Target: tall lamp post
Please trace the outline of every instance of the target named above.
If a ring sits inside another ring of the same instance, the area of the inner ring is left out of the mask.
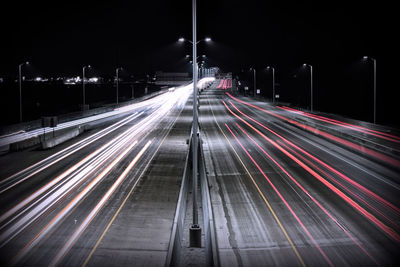
[[[275,103],[275,68],[273,67],[268,66],[267,69],[268,70],[270,70],[271,68],[272,72],[272,102]]]
[[[181,37],[178,40],[178,42],[182,43],[187,41],[192,44],[193,50],[193,56],[192,54],[193,62],[193,113],[192,136],[192,162],[193,166],[192,170],[193,186],[193,222],[190,228],[189,236],[190,238],[189,242],[191,247],[201,247],[201,229],[198,223],[198,215],[197,194],[197,190],[198,158],[198,143],[199,145],[198,118],[197,97],[198,93],[197,82],[198,78],[197,49],[197,44],[203,41],[207,42],[211,42],[210,36],[200,40],[197,40],[196,9],[196,0],[192,0],[192,41]]]
[[[254,88],[254,98],[256,95],[256,69],[254,68],[250,68],[250,70],[253,70],[253,83],[254,85],[253,84]]]
[[[196,15],[197,17],[196,4],[197,6],[196,0],[192,0],[192,37],[193,41],[191,42],[193,46],[193,110],[193,122],[192,126],[193,142],[193,146],[192,150],[193,154],[192,156],[193,162],[192,172],[193,180],[193,222],[190,229],[192,240],[190,240],[191,246],[199,246],[196,241],[196,236],[195,232],[201,232],[198,222],[197,192],[198,158],[198,139],[199,135],[198,130],[198,121],[197,98],[198,93],[197,82],[197,45],[198,43],[197,38],[197,34]],[[200,247],[201,245],[201,238],[200,240]]]
[[[313,69],[312,65],[311,65],[304,63],[303,66],[306,67],[308,66],[310,69],[310,98],[311,112],[313,112]]]
[[[373,61],[374,67],[374,81],[373,79],[374,87],[374,102],[373,119],[373,123],[376,124],[376,59],[366,56],[364,56],[363,59],[366,60],[371,59]]]
[[[29,65],[29,63],[28,61],[20,64],[19,65],[19,97],[19,121],[22,122],[22,66],[27,65]]]
[[[82,71],[82,81],[83,97],[83,104],[82,109],[85,110],[85,102],[86,104],[85,99],[85,72],[87,68],[91,68],[91,66],[89,65],[85,66],[83,66]]]
[[[117,69],[116,67],[116,104],[120,103],[119,102],[119,71],[123,69],[122,67],[118,67]]]

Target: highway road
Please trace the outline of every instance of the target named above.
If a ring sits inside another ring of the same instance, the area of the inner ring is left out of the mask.
[[[193,88],[189,85],[176,88],[156,97],[116,110],[113,117],[108,116],[105,126],[91,131],[52,149],[44,151],[32,149],[3,155],[0,159],[0,266],[29,266],[130,265],[134,262],[138,265],[163,265],[165,261],[183,170],[191,124],[191,111],[189,97]]]
[[[200,124],[213,208],[219,255],[221,266],[343,266],[397,265],[400,240],[400,210],[399,195],[400,187],[399,134],[380,126],[346,121],[296,110],[283,106],[276,106],[251,98],[239,96],[232,92],[229,80],[219,80],[212,87],[202,92],[200,99]]]
[[[400,205],[399,201],[400,143],[399,134],[392,129],[297,110],[284,106],[275,106],[255,99],[239,96],[231,91],[232,81],[223,79],[215,81],[212,87],[202,91],[200,95],[199,120],[210,189],[219,256],[221,266],[295,266],[394,265],[398,262]],[[29,149],[0,156],[0,265],[13,266],[164,266],[185,162],[192,119],[191,86],[185,86],[125,108],[117,115],[102,118],[104,125],[48,150]]]
[[[31,130],[22,130],[12,133],[7,134],[0,137],[0,147],[25,140],[42,135],[45,132],[51,135],[50,133],[59,131],[73,127],[81,126],[86,124],[108,119],[114,119],[119,116],[120,117],[125,116],[135,110],[146,108],[150,108],[154,105],[157,106],[160,100],[160,98],[164,97],[159,95],[143,101],[125,106],[117,107],[111,111],[105,112],[98,114],[68,121],[60,123],[55,127],[49,127],[39,128]]]

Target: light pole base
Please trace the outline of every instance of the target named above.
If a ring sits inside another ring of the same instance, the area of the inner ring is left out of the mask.
[[[201,229],[200,225],[196,224],[194,224],[190,226],[189,231],[189,239],[190,247],[201,247]]]

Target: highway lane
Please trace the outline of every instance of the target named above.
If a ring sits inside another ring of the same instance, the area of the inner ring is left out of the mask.
[[[145,108],[150,108],[154,105],[157,105],[160,100],[162,99],[164,94],[149,98],[143,101],[125,106],[118,107],[114,108],[114,110],[86,117],[64,122],[60,123],[54,128],[49,127],[41,128],[25,131],[18,131],[18,132],[0,136],[0,147],[42,135],[44,131],[48,133],[53,131],[55,132],[70,128],[79,126],[110,118],[126,115],[128,113],[132,113],[132,111]]]
[[[154,98],[143,104],[123,108],[130,115],[115,122],[110,126],[70,142],[61,148],[56,148],[53,155],[39,156],[39,164],[20,167],[16,175],[8,175],[0,180],[1,189],[0,198],[2,204],[0,210],[0,252],[2,265],[68,265],[72,261],[75,266],[83,263],[125,197],[129,194],[129,190],[137,186],[144,173],[179,116],[191,92],[190,86],[186,86]],[[18,162],[9,161],[8,164],[18,166]],[[190,129],[190,121],[185,120],[185,125]],[[3,156],[2,163],[7,162],[7,156]],[[14,159],[16,154],[10,154],[9,159]],[[30,151],[32,156],[36,151]]]
[[[209,175],[221,265],[240,266],[282,265],[290,266],[297,265],[336,265],[396,265],[399,246],[399,173],[398,156],[363,146],[366,139],[398,149],[398,137],[381,129],[359,128],[335,121],[335,130],[350,131],[355,136],[351,139],[336,135],[327,128],[316,128],[304,123],[303,114],[280,108],[248,98],[233,96],[225,82],[216,82],[215,86],[201,94],[200,118],[207,168]],[[331,124],[332,120],[326,121],[310,118],[315,126],[319,124]],[[362,140],[356,141],[362,129]]]

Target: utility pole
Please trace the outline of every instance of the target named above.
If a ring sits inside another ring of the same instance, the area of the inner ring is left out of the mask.
[[[116,68],[116,102],[117,106],[119,102],[119,70],[123,69],[121,67],[117,67],[119,68]]]
[[[193,201],[193,222],[189,230],[190,246],[193,247],[201,247],[201,229],[198,223],[198,213],[197,198],[198,158],[198,144],[199,140],[198,125],[197,95],[198,94],[197,85],[197,77],[198,73],[197,68],[197,38],[196,15],[196,0],[192,0],[192,30],[193,38],[192,36],[193,52],[193,112],[192,135],[193,139],[192,140],[192,161],[193,167],[192,167]]]

